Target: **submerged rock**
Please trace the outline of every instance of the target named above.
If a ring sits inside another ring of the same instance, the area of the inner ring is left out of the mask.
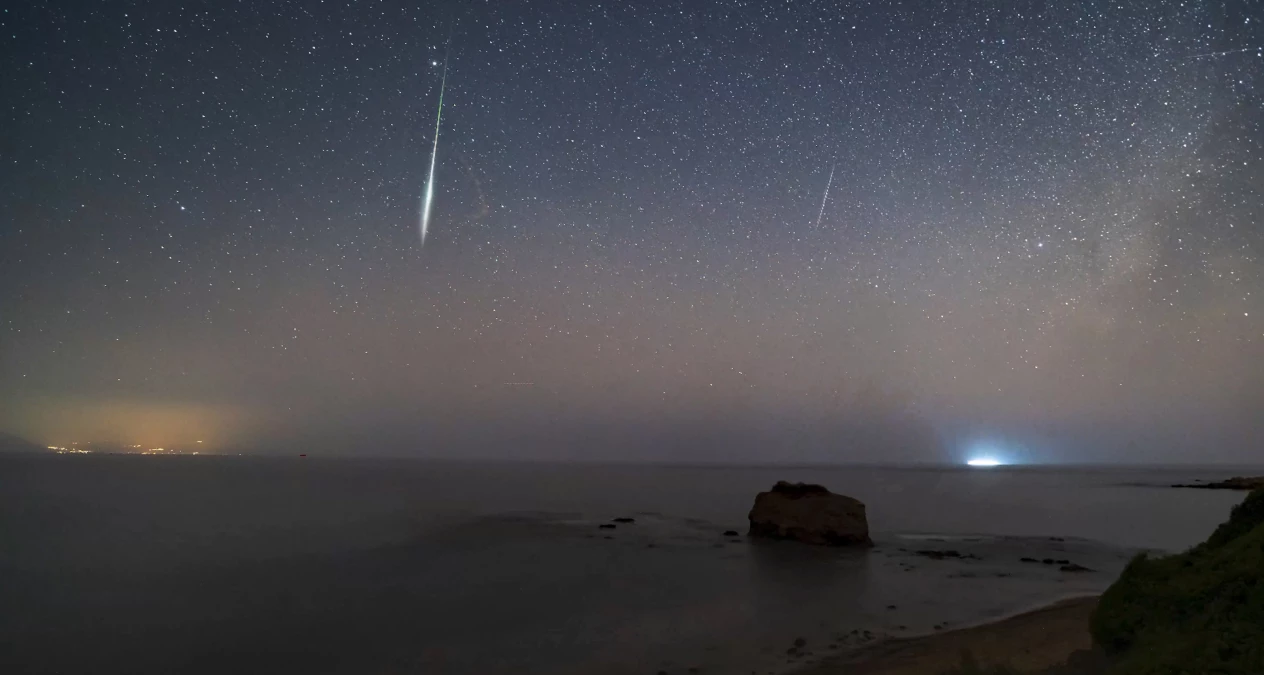
[[[921,550],[913,552],[919,556],[926,557],[931,559],[940,560],[951,558],[962,559],[978,559],[978,557],[972,554],[964,554],[955,550]]]
[[[635,522],[634,518],[628,517],[619,517],[611,519],[613,523],[628,524]]]
[[[871,545],[864,503],[853,498],[833,493],[819,485],[779,481],[770,491],[759,493],[749,514],[750,527],[749,534],[753,536],[788,539],[819,545]]]

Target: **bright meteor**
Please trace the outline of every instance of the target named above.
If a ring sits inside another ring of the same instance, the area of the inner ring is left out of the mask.
[[[422,202],[420,217],[420,235],[421,243],[423,247],[428,232],[432,203],[433,199],[437,150],[442,114],[443,97],[446,86],[446,77],[448,66],[448,59],[445,55],[434,138],[425,192]]]

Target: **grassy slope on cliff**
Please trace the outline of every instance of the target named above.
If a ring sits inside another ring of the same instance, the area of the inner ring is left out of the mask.
[[[1102,597],[1090,626],[1095,642],[1120,657],[1110,675],[1174,675],[1180,673],[1215,673],[1223,675],[1259,675],[1264,672],[1264,490],[1255,490],[1204,543],[1182,554],[1152,559],[1139,555]]]

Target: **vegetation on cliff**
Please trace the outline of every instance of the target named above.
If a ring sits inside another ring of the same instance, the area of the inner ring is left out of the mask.
[[[1111,675],[1174,675],[1178,673],[1216,673],[1222,675],[1258,675],[1264,672],[1264,490],[1255,490],[1233,511],[1229,520],[1218,527],[1207,541],[1179,555],[1152,558],[1142,555],[1135,558],[1103,596],[1090,624],[1095,643],[1115,656]]]

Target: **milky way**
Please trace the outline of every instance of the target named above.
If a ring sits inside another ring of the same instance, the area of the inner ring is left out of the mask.
[[[1264,380],[1264,71],[1264,17],[1258,3],[609,3],[381,3],[351,8],[268,1],[178,9],[162,3],[14,7],[0,17],[4,42],[0,263],[0,427],[54,443],[79,435],[172,444],[197,431],[224,447],[495,456],[781,460],[959,459],[979,438],[1048,461],[1238,459],[1258,455]],[[434,212],[424,256],[416,255],[418,168],[442,83],[427,66],[443,59],[450,20],[463,21],[450,53],[462,73],[445,92],[442,207]],[[824,168],[837,165],[815,228]]]

